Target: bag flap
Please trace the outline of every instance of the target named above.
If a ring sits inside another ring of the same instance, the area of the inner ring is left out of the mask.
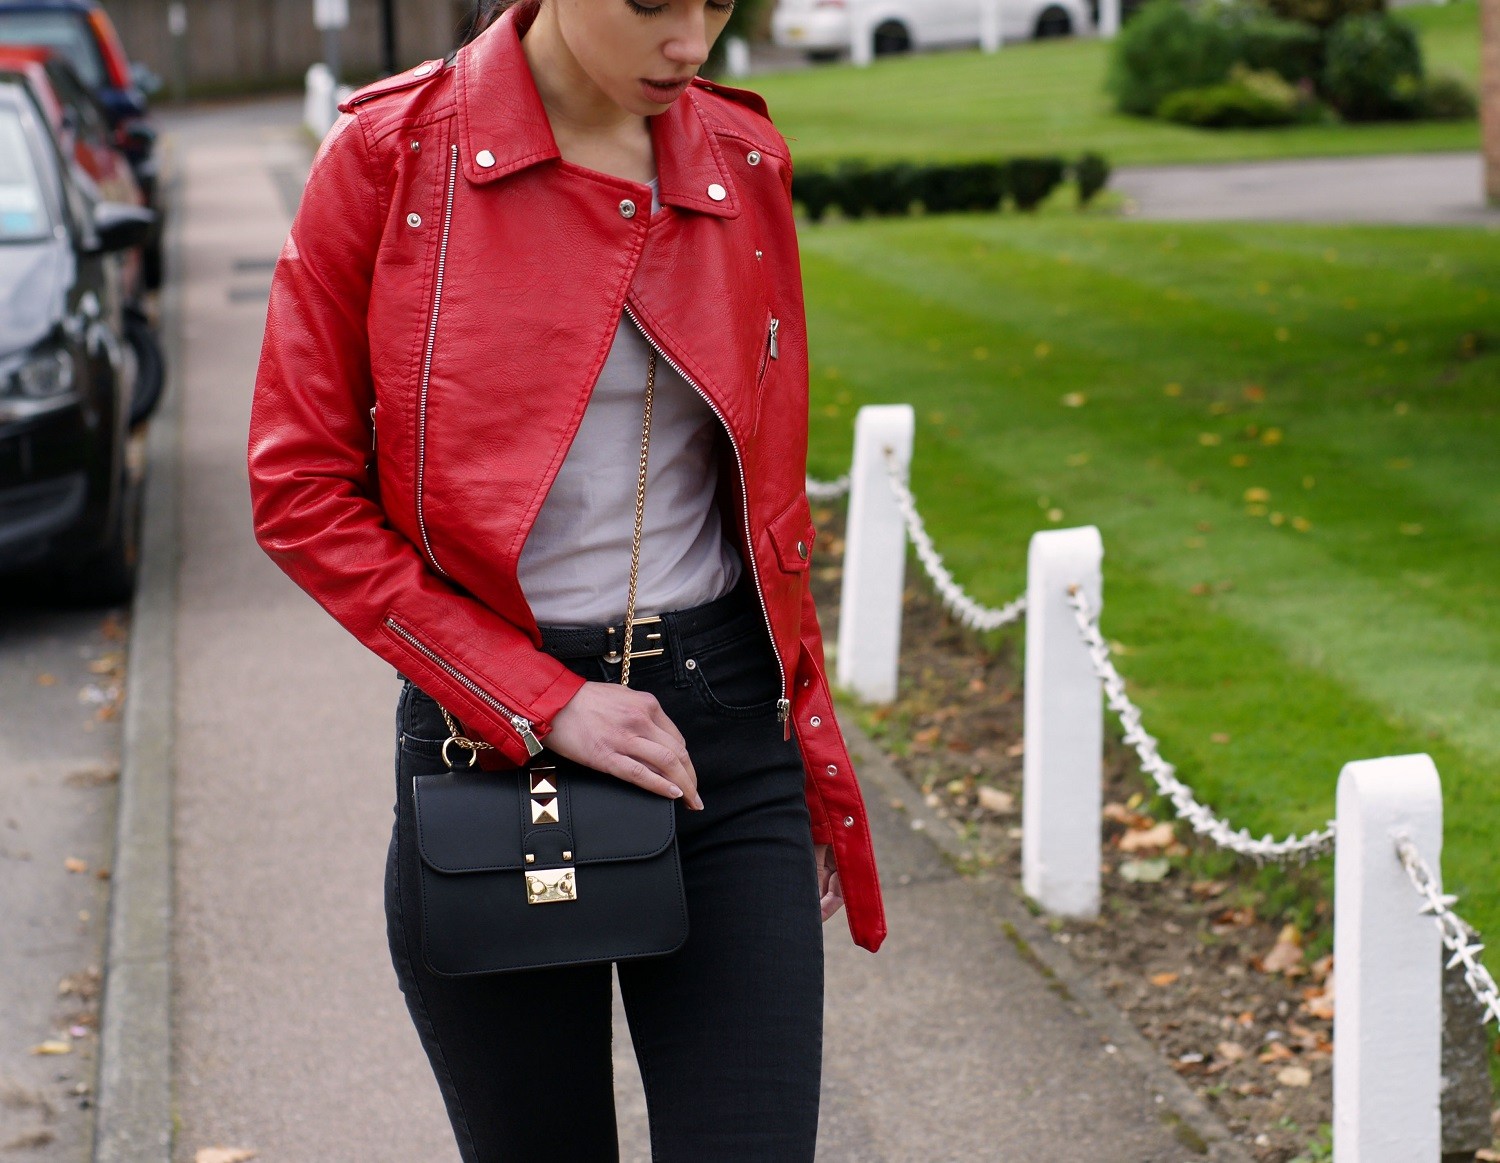
[[[554,867],[561,863],[561,851],[570,850],[574,865],[649,858],[662,852],[674,840],[676,816],[674,802],[621,780],[559,759],[555,779],[560,808],[558,824],[532,824],[528,770],[493,773],[475,769],[448,771],[413,778],[419,852],[424,863],[439,872],[452,873],[518,870],[526,866],[524,855],[529,852],[536,856],[535,867]]]

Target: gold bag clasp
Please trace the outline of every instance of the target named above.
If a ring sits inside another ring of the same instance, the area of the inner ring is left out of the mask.
[[[577,901],[576,870],[571,868],[548,870],[528,871],[524,874],[528,903],[532,905],[565,901]]]

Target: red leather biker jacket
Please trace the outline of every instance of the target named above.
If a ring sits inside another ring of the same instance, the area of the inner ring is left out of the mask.
[[[665,112],[649,119],[663,209],[653,216],[649,187],[562,160],[519,41],[535,8],[520,4],[448,61],[432,61],[355,93],[320,149],[274,275],[250,426],[249,467],[257,538],[274,560],[356,637],[450,709],[502,764],[524,763],[583,680],[540,649],[539,629],[517,582],[518,555],[572,439],[624,310],[720,417],[727,442],[721,499],[757,588],[783,675],[783,714],[802,748],[813,842],[833,844],[854,940],[874,951],[886,930],[868,825],[852,765],[834,716],[808,577],[814,532],[804,485],[807,433],[807,339],[787,148],[757,95],[698,80]]]

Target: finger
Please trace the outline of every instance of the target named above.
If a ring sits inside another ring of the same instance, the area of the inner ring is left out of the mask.
[[[648,791],[674,799],[681,798],[684,794],[683,789],[639,760],[622,753],[618,753],[598,769]]]
[[[679,754],[694,788],[697,784],[696,770],[692,762],[685,738],[672,720],[654,697],[651,697],[652,722],[666,733],[674,750]],[[701,811],[701,801],[699,805]]]
[[[635,756],[682,788],[690,809],[702,811],[703,805],[697,791],[696,775],[691,768],[686,751],[654,739],[643,738],[634,741],[636,745]]]

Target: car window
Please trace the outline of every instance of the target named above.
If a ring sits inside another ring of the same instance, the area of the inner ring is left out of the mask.
[[[55,58],[47,62],[46,69],[54,91],[69,116],[72,127],[82,140],[97,148],[102,148],[111,144],[107,115],[92,94],[84,86],[76,71],[63,62]]]
[[[67,11],[9,12],[0,7],[0,43],[49,47],[63,55],[75,68],[85,84],[92,88],[99,88],[107,83],[105,68],[98,46],[84,20]]]
[[[49,236],[50,226],[47,204],[34,155],[18,106],[0,102],[0,242],[34,241]]]

